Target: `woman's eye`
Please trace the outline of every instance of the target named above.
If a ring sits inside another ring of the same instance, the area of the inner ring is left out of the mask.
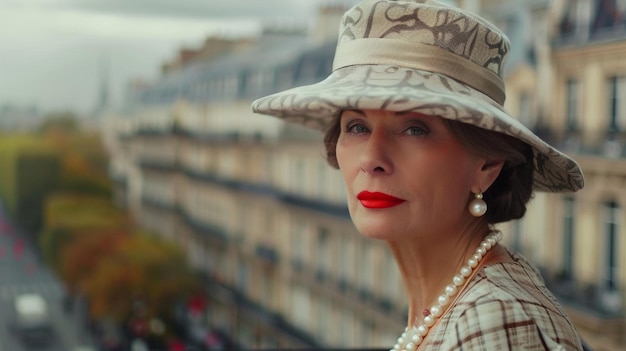
[[[356,124],[352,125],[349,125],[347,128],[347,132],[356,134],[363,133],[368,131],[366,127],[364,125],[360,124]]]
[[[412,127],[410,127],[405,130],[405,133],[409,135],[413,135],[418,136],[427,134],[427,131],[420,127],[414,126]]]

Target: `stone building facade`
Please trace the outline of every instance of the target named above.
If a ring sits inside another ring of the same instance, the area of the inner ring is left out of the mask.
[[[350,223],[340,173],[325,164],[320,135],[266,116],[252,115],[249,105],[254,98],[294,86],[320,81],[330,72],[335,43],[327,26],[345,10],[344,5],[325,5],[320,9],[319,30],[267,30],[260,37],[226,45],[218,40],[207,40],[205,46],[219,41],[219,54],[215,47],[198,50],[212,55],[182,54],[169,64],[158,82],[129,91],[129,106],[103,121],[103,129],[111,155],[111,175],[117,182],[116,202],[131,209],[144,226],[181,245],[188,253],[191,264],[206,279],[209,307],[198,323],[228,336],[234,343],[247,347],[385,347],[391,345],[404,325],[407,306],[395,264],[384,243],[362,238]],[[597,350],[619,350],[625,346],[626,214],[626,163],[624,145],[626,126],[626,38],[621,1],[459,1],[457,5],[470,7],[500,25],[512,39],[513,47],[507,73],[507,109],[549,142],[570,154],[581,164],[586,175],[586,189],[576,194],[535,194],[524,220],[502,224],[506,244],[520,251],[540,268],[551,289],[558,295],[588,343]]]

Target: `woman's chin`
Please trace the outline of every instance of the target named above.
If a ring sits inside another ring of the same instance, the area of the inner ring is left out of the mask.
[[[411,231],[408,225],[406,214],[402,211],[395,208],[391,209],[375,210],[362,207],[360,204],[351,204],[350,213],[353,222],[358,231],[364,236],[370,238],[384,240],[391,240],[396,239]]]
[[[399,227],[397,221],[390,221],[376,220],[371,218],[365,220],[355,221],[355,225],[357,229],[363,236],[374,239],[383,240],[392,240],[397,239],[402,236],[406,231]]]

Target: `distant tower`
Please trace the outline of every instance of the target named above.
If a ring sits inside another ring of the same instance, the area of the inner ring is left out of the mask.
[[[91,117],[97,118],[102,117],[103,114],[109,106],[109,95],[108,72],[109,70],[107,57],[101,55],[100,60],[100,88],[99,88],[96,106],[93,112],[93,116]]]

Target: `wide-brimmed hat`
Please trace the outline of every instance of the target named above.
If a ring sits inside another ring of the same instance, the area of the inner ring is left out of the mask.
[[[534,188],[541,191],[558,192],[580,190],[584,184],[583,174],[577,163],[542,140],[503,109],[505,94],[503,75],[505,60],[510,48],[509,40],[498,28],[480,17],[463,10],[433,0],[365,0],[347,11],[341,19],[338,41],[331,75],[321,82],[284,91],[253,101],[252,108],[254,112],[271,115],[323,131],[340,111],[350,109],[380,109],[392,111],[413,111],[454,120],[515,137],[530,145],[534,152]]]

